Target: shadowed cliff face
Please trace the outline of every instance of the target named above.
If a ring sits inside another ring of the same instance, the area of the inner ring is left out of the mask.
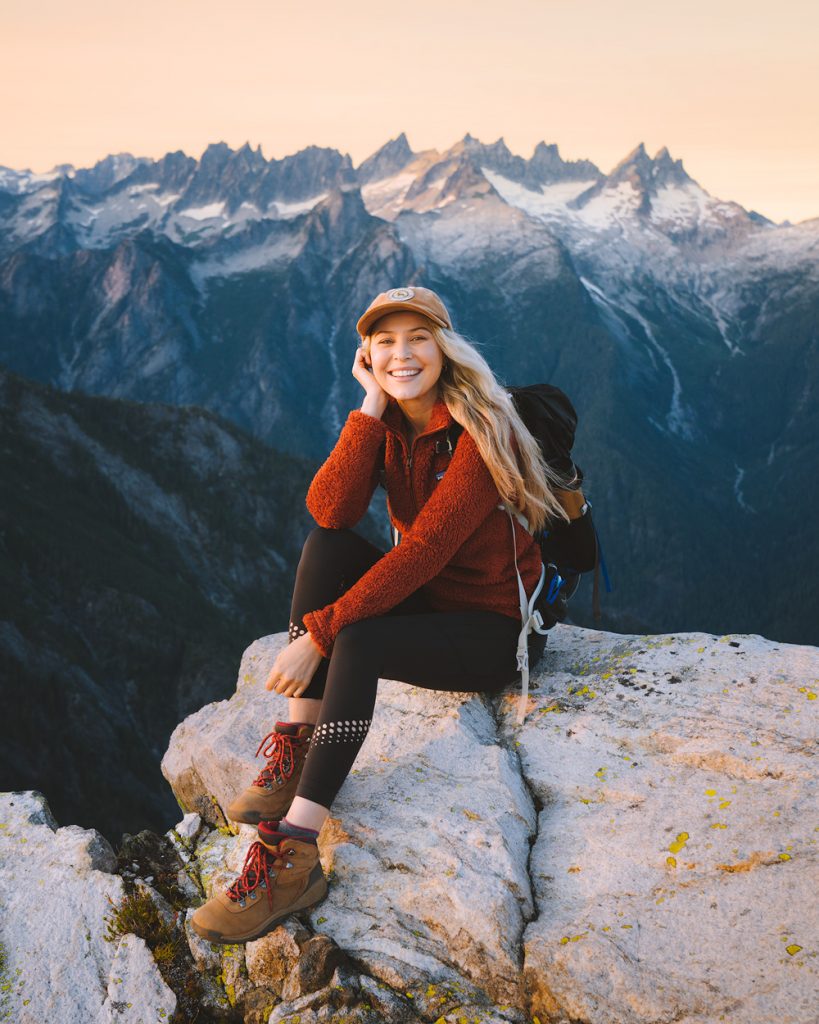
[[[278,453],[204,410],[147,405],[58,392],[0,372],[0,441],[3,465],[0,507],[0,672],[3,680],[4,712],[0,729],[0,774],[3,789],[39,788],[61,819],[96,827],[114,841],[124,832],[150,827],[163,831],[173,820],[175,803],[159,772],[159,762],[175,724],[196,707],[229,694],[236,661],[252,636],[287,623],[293,574],[309,522],[302,499],[311,475],[307,464]]]
[[[436,1021],[644,1024],[675,1019],[812,1024],[819,981],[811,940],[816,850],[811,811],[816,802],[815,727],[819,650],[780,644],[752,635],[619,635],[558,624],[535,674],[526,722],[517,727],[515,687],[498,696],[438,693],[382,679],[372,726],[318,840],[329,892],[323,901],[246,946],[216,947],[199,939],[184,923],[201,899],[233,881],[256,834],[250,826],[220,829],[221,810],[260,768],[252,754],[271,721],[286,715],[285,700],[262,689],[268,666],[288,634],[263,637],[245,650],[234,695],[191,714],[173,733],[162,769],[188,814],[164,840],[143,833],[115,854],[100,836],[71,827],[58,829],[36,794],[0,794],[0,934],[5,952],[4,1008],[13,1016],[25,998],[32,1019],[114,1019],[124,1005],[147,1020],[179,1013],[194,992],[202,1020],[315,1022],[341,1019],[402,1024]],[[140,925],[113,944],[102,941],[108,893],[116,904],[134,890],[155,905],[167,924]],[[67,984],[54,991],[46,966],[78,933],[86,950]],[[59,875],[59,903],[28,898],[34,877],[48,886]]]

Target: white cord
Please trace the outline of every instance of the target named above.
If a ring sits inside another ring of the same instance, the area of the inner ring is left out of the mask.
[[[527,599],[525,589],[517,566],[517,554],[513,515],[509,507],[505,504],[500,507],[505,508],[510,517],[510,524],[512,531],[515,568],[517,575],[522,626],[519,636],[517,650],[517,667],[521,674],[521,695],[518,708],[517,724],[522,724],[525,719],[528,700],[529,676],[528,647],[528,635],[533,630],[544,635],[549,631],[543,628],[543,619],[539,611],[535,609],[534,605],[544,585],[546,568],[541,561],[540,577],[531,597]],[[519,513],[514,513],[528,531],[527,520]]]

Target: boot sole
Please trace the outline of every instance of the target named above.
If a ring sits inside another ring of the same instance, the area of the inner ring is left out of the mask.
[[[316,864],[311,873],[308,886],[304,894],[288,908],[280,912],[264,924],[262,928],[242,935],[226,936],[212,930],[198,927],[191,921],[191,928],[201,937],[215,944],[238,944],[257,939],[269,933],[293,913],[311,907],[324,899],[328,891],[328,885],[320,864]]]

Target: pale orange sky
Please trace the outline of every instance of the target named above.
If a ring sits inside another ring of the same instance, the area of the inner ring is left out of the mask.
[[[664,4],[651,0],[421,0],[402,6],[373,0],[297,3],[280,0],[170,0],[123,4],[113,0],[4,0],[0,6],[0,165],[44,171],[61,162],[88,167],[107,154],[125,151],[155,158],[179,148],[197,158],[210,142],[261,145],[264,156],[280,158],[313,143],[349,153],[355,165],[403,129],[413,149],[446,148],[468,132],[489,144],[502,135],[512,151],[528,158],[538,140],[557,144],[564,159],[591,158],[605,173],[642,140],[651,156],[664,144],[706,190],[774,219],[797,221],[819,215],[819,4],[806,0],[689,0],[684,4]]]

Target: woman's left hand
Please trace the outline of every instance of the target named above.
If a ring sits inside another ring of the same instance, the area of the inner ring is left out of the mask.
[[[278,654],[266,682],[265,687],[287,697],[299,697],[308,687],[316,670],[323,656],[308,631],[286,645]]]

